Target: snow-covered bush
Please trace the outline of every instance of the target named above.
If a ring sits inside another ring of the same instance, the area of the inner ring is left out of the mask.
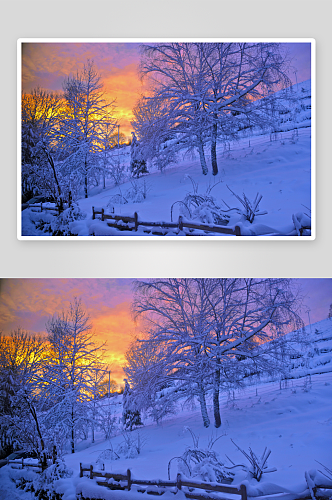
[[[197,220],[203,223],[212,224],[224,225],[228,224],[229,217],[221,207],[217,203],[215,199],[211,194],[211,191],[216,184],[206,190],[206,194],[198,194],[198,185],[191,176],[186,176],[191,180],[193,187],[193,192],[187,194],[183,200],[174,202],[171,208],[171,220],[173,220],[173,209],[176,204],[180,204],[180,214],[187,219]]]
[[[110,439],[114,433],[117,428],[117,418],[115,415],[113,406],[109,402],[108,404],[101,406],[97,415],[97,420],[98,426],[102,431],[106,439]]]
[[[198,448],[198,438],[189,427],[184,429],[190,431],[193,441],[193,447],[187,447],[186,451],[179,457],[173,457],[168,464],[168,477],[170,480],[170,474],[171,464],[173,460],[177,460],[178,472],[179,472],[188,477],[195,477],[206,482],[228,482],[232,481],[234,474],[228,470],[220,459],[218,454],[212,450],[213,445],[220,437],[215,439],[211,439],[207,448]]]
[[[46,212],[39,212],[31,210],[29,210],[29,218],[32,223],[35,227],[36,229],[46,233],[50,233],[52,232],[51,225],[52,220],[53,222],[54,217],[55,216],[50,213]]]
[[[108,208],[114,208],[113,206],[117,204],[119,205],[128,203],[128,200],[123,196],[121,192],[117,194],[111,196],[107,205]]]
[[[126,432],[122,434],[123,440],[117,448],[117,453],[124,456],[126,458],[136,458],[141,452],[146,440],[138,430],[134,433],[130,433]]]
[[[124,182],[126,175],[125,173],[126,165],[115,160],[114,160],[109,170],[109,175],[113,180],[115,185],[117,186],[120,184]]]
[[[146,163],[145,160],[135,160],[131,161],[131,172],[133,177],[135,178],[139,178],[139,176],[144,174],[149,173],[147,169]]]
[[[259,483],[264,473],[273,472],[277,470],[276,468],[268,468],[266,464],[267,460],[271,453],[271,450],[265,448],[264,452],[260,458],[254,453],[249,446],[249,454],[242,450],[231,438],[231,440],[241,453],[246,457],[250,464],[250,466],[242,465],[237,465],[243,468],[242,469],[248,473],[248,478],[255,478]],[[237,466],[233,463],[234,467]]]
[[[36,498],[39,500],[61,500],[62,494],[57,491],[57,483],[60,479],[69,478],[73,475],[73,471],[66,466],[65,462],[61,459],[57,459],[56,462],[49,467],[33,482],[33,486],[35,493]]]
[[[86,219],[86,213],[82,212],[80,208],[76,203],[72,203],[70,207],[66,209],[58,216],[51,222],[51,230],[53,236],[68,236],[77,235],[77,233],[73,232],[73,225],[72,223]]]
[[[292,215],[292,218],[294,226],[298,236],[306,235],[310,235],[311,231],[311,215],[305,214],[301,212]]]
[[[104,462],[107,461],[117,460],[121,458],[120,457],[119,454],[114,451],[112,443],[110,443],[110,448],[103,450],[98,457],[96,461],[100,468],[104,469]]]
[[[40,474],[25,469],[17,471],[15,475],[12,479],[15,483],[16,487],[25,491],[26,492],[32,492],[37,500],[62,500],[63,492],[58,491],[59,480],[72,477],[73,471],[67,467],[64,461],[58,458],[55,463],[50,466]],[[13,472],[11,471],[11,476],[13,476]]]
[[[258,193],[253,201],[250,201],[247,196],[243,192],[243,199],[235,193],[227,186],[227,187],[231,192],[240,202],[244,208],[230,208],[225,201],[224,203],[229,208],[227,209],[236,211],[239,215],[243,216],[243,217],[252,224],[256,216],[262,215],[266,215],[268,211],[260,211],[259,206],[262,196]]]
[[[148,186],[148,185],[145,179],[142,181],[135,180],[131,181],[131,188],[128,190],[126,194],[126,198],[130,200],[134,203],[141,203],[147,198],[147,194],[150,190],[150,186]]]

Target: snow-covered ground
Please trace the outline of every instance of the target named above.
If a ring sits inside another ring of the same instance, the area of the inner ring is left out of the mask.
[[[183,201],[188,193],[194,194],[193,182],[197,184],[197,193],[202,196],[213,186],[211,193],[217,205],[227,210],[223,201],[232,208],[244,208],[228,188],[241,197],[244,193],[252,203],[257,193],[263,196],[259,208],[268,214],[256,216],[253,225],[246,221],[235,211],[230,212],[229,227],[239,224],[243,235],[287,235],[295,228],[292,219],[293,214],[304,213],[310,217],[312,178],[311,149],[311,80],[293,87],[301,99],[295,107],[289,106],[288,112],[280,115],[278,132],[272,136],[268,134],[262,135],[257,129],[250,137],[244,130],[240,139],[225,145],[219,144],[217,150],[219,173],[215,178],[210,171],[206,177],[202,174],[199,158],[182,157],[177,164],[169,167],[162,173],[153,169],[147,174],[137,180],[130,179],[116,187],[109,180],[105,189],[99,186],[90,190],[89,198],[78,200],[79,207],[87,215],[86,219],[72,223],[71,231],[79,236],[147,236],[141,225],[137,231],[122,231],[109,227],[106,221],[92,220],[92,207],[99,209],[104,208],[105,212],[134,217],[136,211],[140,220],[156,222],[171,222],[171,207],[175,203],[172,215],[173,221],[177,222],[181,207],[177,201]],[[27,236],[47,236],[30,221],[41,218],[29,210],[22,211],[22,235]],[[121,150],[121,158],[128,170],[130,161],[129,148]],[[146,198],[141,198],[139,204],[133,195],[135,189],[146,191]],[[169,231],[168,236],[185,236],[186,232]],[[205,218],[194,222],[211,223],[208,213]],[[182,216],[189,219],[189,214],[184,213],[182,205]],[[210,165],[209,151],[206,147],[207,160]],[[42,218],[52,220],[50,213]],[[194,234],[204,235],[202,231]]]
[[[99,498],[115,498],[107,488],[98,488],[93,480],[79,477],[79,464],[92,464],[96,470],[104,462],[106,471],[125,474],[129,467],[134,477],[141,479],[168,479],[168,463],[172,458],[181,456],[189,446],[193,446],[191,431],[199,438],[199,448],[206,449],[211,438],[221,436],[213,448],[222,462],[227,462],[226,454],[235,464],[246,464],[246,460],[230,439],[247,452],[251,448],[259,457],[267,446],[272,451],[267,463],[278,470],[264,474],[259,484],[251,478],[247,483],[249,496],[256,494],[258,490],[273,493],[273,485],[298,493],[306,489],[305,471],[315,470],[326,472],[317,461],[331,469],[332,453],[332,320],[324,320],[305,328],[312,342],[311,346],[303,352],[301,356],[290,361],[290,377],[287,382],[274,381],[252,385],[230,394],[223,394],[221,398],[222,426],[217,430],[211,427],[204,429],[198,408],[187,408],[179,405],[177,413],[168,417],[158,425],[146,419],[142,428],[132,431],[129,435],[135,441],[139,434],[141,442],[141,453],[133,458],[128,458],[118,450],[125,438],[120,431],[107,442],[100,433],[93,445],[90,438],[77,444],[77,453],[64,456],[65,462],[73,471],[72,478],[63,480],[62,490],[66,492],[64,500],[74,500],[75,488],[86,485],[93,491],[94,487],[106,496]],[[27,500],[29,493],[18,492],[9,481],[8,474],[18,474],[5,466],[0,471],[0,481],[4,486],[0,499],[23,498]],[[122,410],[121,395],[111,399],[116,414],[120,419]],[[234,478],[233,485],[248,480],[247,474],[240,467]],[[177,465],[174,459],[171,466],[171,480],[176,479]],[[111,460],[112,450],[117,451],[120,459]],[[5,496],[4,491],[14,491],[13,496]],[[109,404],[109,400],[102,400],[100,404]],[[212,418],[212,406],[210,401],[209,411]],[[136,498],[128,495],[120,498]],[[144,500],[145,495],[138,498]]]
[[[104,460],[106,470],[125,473],[129,467],[136,478],[154,478],[167,479],[167,468],[170,458],[182,455],[188,446],[192,446],[192,441],[188,426],[199,438],[199,447],[207,448],[210,437],[223,435],[216,443],[213,449],[220,454],[220,458],[226,460],[226,455],[236,463],[245,463],[245,459],[230,440],[232,439],[246,452],[250,446],[256,454],[261,455],[266,447],[272,449],[268,463],[269,467],[276,467],[278,471],[264,475],[262,481],[272,482],[287,487],[293,487],[304,481],[304,472],[311,469],[321,469],[316,460],[331,468],[332,457],[332,320],[325,320],[305,328],[312,345],[303,352],[301,357],[291,360],[290,379],[281,383],[277,381],[252,385],[231,394],[222,394],[221,399],[222,427],[217,430],[213,428],[213,424],[208,428],[204,429],[198,405],[194,410],[179,405],[178,413],[166,419],[159,425],[145,419],[146,426],[132,432],[140,435],[143,443],[141,455],[134,459],[127,459],[122,456],[119,460]],[[95,463],[99,456],[104,450],[113,448],[115,451],[124,438],[121,433],[109,442],[103,441],[101,435],[99,443],[65,457],[66,463],[75,470],[79,471],[79,463]],[[174,480],[177,470],[175,464],[171,469],[171,475]],[[212,402],[210,401],[210,416],[213,423]],[[121,405],[116,405],[119,413],[121,416]],[[239,474],[238,481],[245,478]],[[82,442],[80,446],[85,447],[87,443]]]

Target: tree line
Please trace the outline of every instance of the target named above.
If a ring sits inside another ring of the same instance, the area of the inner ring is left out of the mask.
[[[105,179],[112,167],[112,159],[109,153],[118,142],[117,123],[114,116],[115,102],[106,100],[100,76],[97,72],[92,61],[87,61],[82,71],[65,79],[62,93],[51,92],[38,88],[22,95],[22,125],[21,129],[22,173],[22,196],[31,196],[36,190],[63,204],[70,196],[75,199],[83,189],[84,196],[88,197],[89,188],[102,180],[105,188]],[[125,138],[121,133],[121,144]]]
[[[9,454],[14,446],[35,451],[40,458],[50,454],[53,446],[57,447],[59,453],[63,452],[69,443],[73,454],[77,439],[86,439],[89,432],[98,429],[108,432],[107,426],[113,424],[114,416],[108,414],[109,407],[105,406],[105,414],[100,413],[103,409],[96,406],[95,401],[108,394],[109,388],[113,393],[117,387],[115,381],[108,379],[103,361],[104,346],[95,344],[91,323],[79,299],[70,304],[69,309],[53,316],[46,325],[46,337],[31,334],[21,328],[8,335],[0,335],[0,438],[2,453]]]

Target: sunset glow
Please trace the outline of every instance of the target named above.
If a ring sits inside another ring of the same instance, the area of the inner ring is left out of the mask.
[[[67,309],[74,297],[80,298],[90,318],[97,343],[106,342],[105,362],[111,365],[112,372],[111,376],[120,384],[123,378],[123,367],[125,363],[125,354],[135,330],[135,324],[132,318],[130,309],[133,297],[132,280],[128,279],[2,279],[0,291],[0,331],[6,334],[15,329],[20,328],[43,335],[46,331],[45,325],[52,315]],[[305,297],[302,317],[305,324],[313,323],[327,317],[329,307],[332,302],[332,278],[327,279],[303,279],[297,280],[301,286]]]
[[[131,280],[102,279],[6,279],[1,281],[0,322],[2,332],[7,333],[15,329],[20,328],[39,334],[45,334],[46,330],[45,325],[52,315],[68,308],[70,302],[76,297],[81,298],[84,307],[90,317],[96,344],[106,343],[105,362],[109,364],[112,371],[111,377],[121,384],[123,377],[122,367],[125,363],[125,353],[131,339],[135,326],[130,314]]]
[[[22,43],[22,91],[27,93],[38,86],[46,90],[61,91],[64,79],[81,71],[88,59],[93,60],[104,85],[105,98],[110,101],[116,100],[115,116],[121,126],[121,132],[128,137],[132,129],[130,123],[133,118],[132,110],[144,88],[139,78],[138,68],[140,60],[139,51],[139,43],[102,43],[98,42],[84,43],[68,42],[62,43]],[[287,47],[294,67],[289,69],[289,76],[293,83],[300,82],[310,78],[310,44],[300,43],[288,43]]]

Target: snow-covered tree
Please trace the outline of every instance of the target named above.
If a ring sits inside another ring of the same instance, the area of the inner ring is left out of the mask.
[[[103,346],[99,346],[95,344],[91,326],[88,315],[84,310],[80,300],[75,299],[67,311],[54,315],[47,324],[48,340],[50,347],[49,359],[44,374],[44,389],[48,396],[54,403],[52,412],[49,416],[50,426],[61,426],[70,439],[72,454],[75,450],[75,438],[80,426],[87,420],[86,407],[83,403],[87,403],[93,397],[94,379],[95,375],[93,369],[98,367]]]
[[[111,164],[110,153],[115,144],[113,144],[114,138],[114,131],[116,124],[113,122],[109,122],[105,121],[100,123],[98,135],[99,135],[99,145],[101,161],[100,164],[100,169],[102,174],[103,180],[103,188],[106,189],[106,178],[109,174],[111,169]]]
[[[146,165],[146,161],[143,155],[143,153],[136,136],[134,132],[132,132],[131,153],[131,162],[130,167],[133,178],[139,178],[139,176],[149,172],[148,171]]]
[[[158,170],[163,171],[169,165],[177,162],[177,149],[172,143],[172,147],[169,147],[169,141],[177,143],[176,133],[171,131],[172,125],[172,118],[166,104],[154,98],[149,99],[141,97],[133,110],[134,119],[131,123],[134,129],[135,133],[139,138],[140,148],[145,159],[151,163],[157,166]]]
[[[61,183],[61,174],[58,167],[57,161],[60,155],[63,154],[61,143],[61,135],[59,135],[60,120],[64,109],[61,95],[53,92],[48,92],[40,88],[32,89],[31,94],[22,94],[22,124],[21,128],[22,140],[21,146],[22,156],[22,192],[30,191],[35,191],[42,192],[57,199],[61,199],[63,189]]]
[[[262,97],[268,97],[281,86],[291,84],[285,73],[286,61],[279,44],[263,42],[231,43],[158,43],[142,45],[141,75],[149,80],[151,90],[145,98],[151,108],[151,101],[157,102],[160,109],[162,102],[168,117],[169,128],[181,137],[182,147],[186,148],[195,146],[199,153],[203,174],[208,173],[204,150],[204,145],[210,142],[213,175],[218,173],[216,150],[217,139],[224,140],[234,136],[243,118],[250,116],[251,121],[262,126],[266,123],[267,115],[272,120],[267,100],[261,105],[252,106],[253,101],[260,101]]]
[[[45,408],[45,399],[41,389],[39,375],[43,369],[46,357],[46,345],[43,339],[19,329],[6,336],[0,335],[0,414],[1,430],[7,443],[17,443],[22,447],[34,450],[44,460],[47,446],[46,439],[46,430],[44,425],[42,412]]]
[[[143,345],[143,352],[151,352],[155,355],[150,362],[146,362],[147,368],[144,372],[142,363],[134,363],[131,358],[126,371],[142,390],[142,385],[137,382],[142,375],[142,381],[147,379],[155,386],[169,380],[176,380],[184,389],[184,395],[190,392],[199,399],[204,425],[209,425],[205,399],[206,393],[212,390],[213,396],[215,426],[219,427],[221,423],[219,404],[220,388],[240,383],[251,371],[259,369],[271,372],[284,369],[284,350],[280,349],[285,344],[283,333],[301,324],[297,311],[299,304],[299,299],[292,287],[290,280],[284,279],[164,279],[140,280],[136,282],[136,294],[133,306],[136,315],[144,318],[142,338],[136,342]]]
[[[96,154],[98,153],[100,137],[100,131],[105,123],[113,123],[112,114],[114,106],[114,102],[107,102],[104,97],[103,88],[100,76],[95,69],[93,62],[88,60],[81,73],[77,72],[75,76],[68,77],[63,84],[66,107],[66,115],[61,125],[62,133],[64,134],[67,150],[71,151],[70,162],[67,158],[62,167],[68,171],[74,171],[77,179],[83,181],[85,197],[88,198],[88,191],[89,179],[97,165],[96,160]]]
[[[124,428],[131,431],[135,428],[142,425],[140,413],[136,406],[134,401],[132,397],[132,392],[129,385],[127,380],[125,378],[125,386],[123,394],[123,409],[122,420]]]

